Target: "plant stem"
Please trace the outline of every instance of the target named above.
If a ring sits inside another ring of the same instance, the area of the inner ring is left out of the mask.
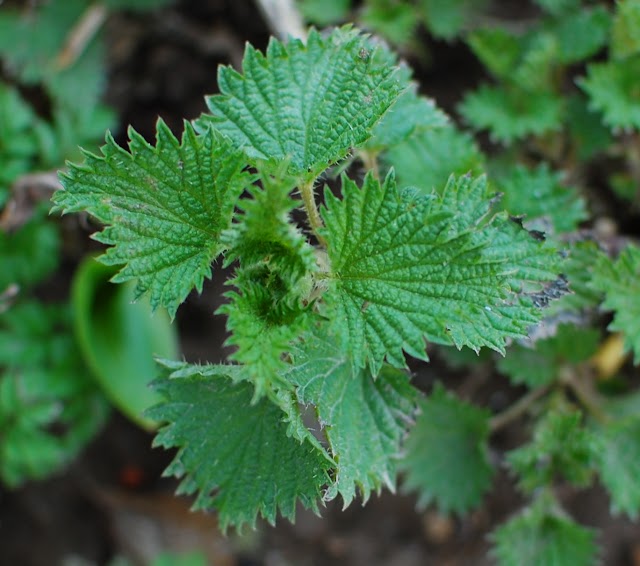
[[[362,150],[358,153],[365,167],[368,171],[372,171],[375,178],[379,180],[380,176],[379,168],[377,160],[377,153],[372,151]]]
[[[531,390],[512,405],[502,412],[494,416],[490,421],[490,433],[495,433],[523,415],[535,401],[544,396],[550,389],[549,384],[535,389]]]
[[[58,55],[56,60],[57,70],[62,70],[67,68],[74,64],[76,60],[80,57],[105,21],[107,17],[107,8],[101,2],[96,2],[89,6],[79,20],[74,26],[69,34],[62,50]]]
[[[301,16],[296,6],[295,0],[256,0],[258,7],[263,14],[271,30],[282,39],[285,40],[291,37],[306,40],[306,30]]]
[[[596,394],[585,380],[585,373],[567,372],[567,374],[563,375],[562,380],[572,391],[581,403],[598,422],[603,423],[609,422],[610,418],[603,410]]]
[[[325,248],[327,247],[327,243],[323,236],[319,235],[319,231],[324,226],[315,201],[315,197],[313,188],[314,180],[301,184],[299,188],[305,207],[310,226],[319,243]]]

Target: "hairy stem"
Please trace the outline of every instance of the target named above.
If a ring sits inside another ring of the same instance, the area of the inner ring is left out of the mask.
[[[551,386],[547,385],[530,391],[512,405],[502,412],[494,416],[490,421],[490,429],[491,433],[495,433],[519,418],[528,410],[533,403],[549,392]]]
[[[319,231],[324,226],[315,201],[315,197],[313,187],[314,182],[312,179],[311,181],[303,183],[299,188],[305,207],[310,226],[319,243],[325,248],[327,247],[327,243],[323,236],[319,235]]]

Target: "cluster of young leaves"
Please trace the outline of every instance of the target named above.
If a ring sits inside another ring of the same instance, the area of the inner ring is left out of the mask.
[[[11,222],[12,214],[22,205],[6,202],[11,195],[18,204],[26,199],[14,183],[23,175],[61,167],[65,159],[78,156],[77,143],[93,145],[112,121],[112,113],[99,103],[106,73],[101,36],[95,37],[66,62],[63,57],[75,30],[87,11],[105,8],[85,0],[54,1],[5,6],[0,11],[0,61],[3,73],[0,82],[0,208],[3,220],[0,237],[0,351],[0,477],[12,488],[29,479],[43,478],[66,464],[95,434],[104,419],[107,407],[103,397],[97,392],[82,361],[70,325],[69,306],[44,304],[33,296],[32,289],[48,278],[59,266],[60,238],[56,224],[46,219],[46,205],[25,209],[26,221]],[[157,5],[158,1],[139,3],[111,1],[106,8],[116,9]]]
[[[4,72],[0,85],[0,207],[5,202],[11,183],[24,173],[55,168],[64,163],[65,159],[78,159],[78,146],[94,146],[102,137],[105,130],[114,124],[114,117],[111,111],[100,102],[104,90],[106,73],[105,50],[102,34],[96,33],[79,52],[66,56],[66,51],[71,50],[71,37],[88,12],[96,9],[95,4],[87,0],[53,0],[40,3],[29,3],[23,7],[3,7],[0,13],[0,63]],[[137,10],[153,8],[163,4],[168,0],[148,0],[144,2],[128,0],[111,0],[100,4],[99,10]],[[20,86],[36,93],[27,100],[19,93]],[[78,102],[78,92],[83,97]]]
[[[415,44],[415,35],[419,25],[423,26],[436,38],[451,41],[455,39],[472,25],[476,17],[484,12],[490,0],[453,0],[445,2],[437,0],[368,0],[358,9],[357,3],[349,0],[298,0],[297,4],[306,21],[321,26],[327,26],[351,21],[355,21],[365,29],[374,32],[396,46],[405,47]]]
[[[106,225],[96,238],[110,246],[102,261],[121,267],[116,281],[137,280],[138,295],[148,293],[153,305],[174,312],[192,289],[200,290],[217,257],[235,269],[223,309],[234,351],[228,364],[197,366],[167,361],[157,388],[167,400],[151,411],[151,418],[167,422],[155,442],[179,451],[168,472],[182,478],[180,491],[196,494],[197,508],[217,508],[222,526],[254,523],[258,514],[273,522],[279,513],[293,518],[296,500],[314,509],[320,501],[340,496],[347,506],[359,492],[364,499],[384,486],[394,489],[404,440],[421,402],[418,435],[434,438],[427,432],[443,418],[459,427],[451,434],[461,452],[479,460],[482,478],[464,494],[442,479],[432,496],[457,512],[470,508],[489,484],[490,473],[486,457],[487,414],[438,392],[423,404],[406,371],[405,355],[426,359],[426,341],[478,349],[486,346],[503,353],[507,339],[526,337],[528,328],[542,318],[541,300],[557,278],[559,257],[554,246],[542,241],[499,208],[485,177],[468,174],[448,177],[445,165],[425,183],[411,184],[391,170],[403,144],[438,146],[426,136],[437,131],[466,153],[476,172],[480,169],[480,155],[429,99],[419,97],[407,71],[395,68],[391,54],[349,26],[324,36],[312,29],[307,41],[270,42],[265,55],[248,46],[241,73],[223,66],[218,72],[219,93],[206,99],[210,112],[186,127],[180,141],[159,121],[155,146],[131,131],[128,151],[108,137],[100,155],[85,152],[85,162],[62,175],[63,190],[54,195],[57,211],[87,211]],[[338,187],[324,188],[322,209],[316,207],[315,185],[328,168],[342,165],[352,152],[374,168],[359,183],[343,174]],[[294,208],[305,208],[311,234],[292,220]],[[414,477],[411,488],[425,482]]]
[[[568,104],[584,108],[588,102],[580,94],[565,91],[565,78],[571,65],[582,62],[601,51],[607,43],[611,17],[606,7],[602,5],[560,8],[550,3],[541,3],[545,12],[522,32],[517,33],[501,26],[475,29],[464,37],[470,48],[494,78],[495,84],[485,84],[475,91],[467,93],[459,109],[465,120],[475,129],[488,130],[493,140],[508,145],[531,136],[539,137],[552,132],[560,132],[566,117],[573,116],[567,109]],[[566,94],[574,94],[570,102]]]
[[[30,289],[48,277],[58,268],[60,240],[56,226],[44,218],[41,210],[17,232],[10,233],[0,232],[0,256],[3,268],[0,278],[0,288],[4,291],[13,289],[21,295],[15,304],[10,296],[0,303],[0,480],[9,487],[15,487],[30,479],[42,479],[55,472],[71,461],[95,434],[103,422],[108,408],[102,396],[87,378],[87,371],[77,353],[77,347],[70,328],[70,313],[67,305],[46,305],[30,297]]]

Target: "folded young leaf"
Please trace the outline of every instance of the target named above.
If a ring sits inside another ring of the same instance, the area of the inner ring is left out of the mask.
[[[65,189],[54,194],[55,209],[70,212],[86,211],[108,226],[94,238],[111,246],[100,259],[105,264],[123,266],[113,280],[119,282],[137,278],[137,297],[149,292],[152,307],[164,306],[173,317],[178,306],[193,288],[201,290],[204,279],[211,276],[211,262],[225,249],[220,240],[220,233],[230,226],[235,204],[242,190],[249,184],[251,177],[242,171],[245,165],[243,154],[232,149],[229,142],[211,129],[198,136],[187,122],[180,143],[163,121],[158,122],[156,147],[150,145],[131,128],[129,151],[118,146],[109,134],[101,156],[87,153],[84,165],[73,165],[60,178]]]
[[[537,488],[550,487],[556,478],[562,477],[577,487],[587,487],[591,481],[594,467],[595,445],[593,434],[582,424],[582,413],[561,405],[557,407],[551,407],[548,413],[536,423],[533,441],[528,444],[508,453],[507,459],[511,468],[519,477],[518,485],[526,492],[534,492]]]
[[[522,337],[541,317],[539,306],[545,302],[528,296],[542,288],[541,282],[554,279],[555,252],[507,218],[490,216],[491,203],[484,176],[474,181],[469,177],[451,178],[441,195],[423,196],[412,190],[399,191],[391,174],[382,185],[368,174],[361,189],[349,178],[343,177],[342,201],[326,190],[323,213],[330,265],[326,294],[327,315],[356,365],[363,366],[367,361],[375,375],[385,358],[394,366],[404,366],[403,350],[414,357],[425,358],[425,338],[440,343],[468,346],[476,351],[485,345],[503,353],[506,337]]]
[[[493,534],[494,546],[493,552],[500,566],[594,566],[597,562],[597,550],[594,531],[576,524],[548,494],[544,493],[537,501],[523,512],[498,528]]]
[[[597,442],[596,461],[601,480],[611,496],[611,506],[614,513],[625,513],[635,520],[638,516],[640,511],[640,418],[635,414],[621,420],[610,423],[597,430]]]
[[[438,385],[428,399],[420,403],[420,414],[414,427],[411,431],[405,447],[406,454],[400,465],[406,476],[404,487],[418,492],[418,503],[423,508],[434,501],[442,512],[463,514],[479,504],[483,495],[490,486],[493,472],[488,457],[489,415],[487,411],[461,401]]]
[[[0,481],[11,487],[17,487],[27,480],[42,479],[68,464],[93,437],[104,423],[109,409],[107,402],[87,375],[87,369],[78,357],[77,346],[71,332],[69,309],[56,305],[45,305],[35,302],[22,302],[0,315]]]
[[[245,364],[256,386],[256,397],[287,383],[280,380],[279,373],[285,366],[282,356],[287,350],[290,342],[302,334],[309,319],[308,296],[312,287],[311,273],[317,270],[314,252],[305,235],[291,223],[290,212],[298,203],[288,196],[294,186],[282,178],[262,175],[262,188],[252,187],[250,197],[238,203],[242,213],[232,227],[222,235],[222,239],[229,249],[225,259],[227,265],[237,260],[241,264],[230,283],[237,289],[226,294],[231,301],[217,311],[228,315],[227,327],[231,334],[226,344],[238,347],[230,358]]]
[[[336,482],[325,496],[329,499],[341,494],[345,507],[351,503],[358,487],[365,501],[372,491],[379,491],[383,485],[393,490],[395,486],[396,469],[402,441],[410,424],[415,407],[417,392],[410,384],[407,374],[386,365],[375,379],[366,369],[355,369],[334,338],[319,330],[306,336],[304,344],[293,353],[295,365],[285,374],[286,379],[296,386],[300,403],[315,405],[320,423],[325,429],[331,453],[337,464]]]
[[[243,61],[243,76],[229,67],[220,67],[218,75],[220,94],[208,97],[207,102],[212,115],[203,115],[197,122],[199,127],[204,129],[210,124],[232,140],[235,146],[243,148],[249,157],[264,160],[274,159],[279,160],[290,159],[290,172],[308,181],[314,179],[329,166],[345,157],[352,148],[360,146],[371,136],[371,130],[398,96],[402,85],[394,78],[395,67],[377,63],[370,42],[356,30],[347,27],[336,30],[325,38],[315,30],[311,30],[306,45],[296,39],[285,45],[272,38],[264,55],[248,45]]]
[[[597,290],[605,293],[605,299],[601,307],[615,312],[613,321],[609,326],[609,330],[621,332],[624,336],[626,349],[634,351],[634,364],[640,363],[640,302],[638,298],[640,294],[640,247],[629,245],[615,261],[601,254],[594,268],[592,287]]]
[[[170,364],[165,376],[154,385],[167,401],[150,410],[149,418],[166,424],[154,439],[154,445],[179,449],[177,456],[165,472],[182,478],[179,491],[190,494],[197,493],[194,509],[217,508],[221,527],[249,525],[254,526],[258,513],[273,525],[279,511],[285,518],[294,519],[297,500],[315,511],[324,486],[330,482],[327,471],[333,463],[316,444],[308,441],[301,442],[288,435],[285,412],[265,398],[252,405],[253,385],[242,381],[234,383],[218,371],[208,372],[206,367]]]

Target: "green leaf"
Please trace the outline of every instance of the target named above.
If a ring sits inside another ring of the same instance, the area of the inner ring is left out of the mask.
[[[640,302],[638,298],[640,294],[640,247],[629,244],[615,261],[602,254],[594,268],[592,284],[593,288],[605,293],[605,299],[602,305],[603,309],[614,311],[614,319],[608,328],[613,331],[619,331],[624,335],[626,349],[634,351],[634,364],[640,363]]]
[[[438,384],[432,394],[420,403],[420,414],[414,427],[411,431],[405,447],[406,454],[402,461],[401,466],[406,475],[404,487],[418,492],[418,504],[423,508],[434,501],[442,512],[462,514],[479,505],[482,497],[490,486],[493,473],[488,454],[489,412],[457,399]]]
[[[528,444],[508,453],[507,460],[511,468],[519,477],[518,486],[528,494],[539,488],[549,486],[560,476],[576,487],[586,487],[591,483],[595,452],[593,434],[582,425],[582,415],[580,411],[570,409],[562,404],[557,407],[550,407],[542,419],[536,423],[533,440]]]
[[[521,55],[522,48],[519,39],[501,27],[474,30],[465,38],[473,52],[487,69],[497,78],[502,79],[510,79],[509,75],[515,68]]]
[[[328,316],[356,365],[361,366],[367,361],[375,374],[385,358],[394,366],[404,366],[403,350],[414,357],[426,358],[424,339],[478,349],[485,345],[503,353],[505,338],[525,335],[528,327],[540,319],[541,313],[524,293],[541,291],[539,282],[555,278],[550,270],[555,260],[553,250],[542,245],[516,224],[501,216],[491,219],[489,215],[491,204],[484,176],[474,181],[469,177],[451,178],[442,195],[423,196],[412,190],[398,191],[393,176],[388,176],[383,185],[368,174],[361,189],[352,181],[343,176],[342,201],[326,190],[323,214],[331,268],[328,274],[328,289],[325,294]]]
[[[131,128],[130,152],[120,148],[109,135],[101,157],[87,152],[84,165],[73,165],[61,178],[64,189],[54,194],[55,209],[67,212],[86,211],[108,226],[94,238],[111,246],[101,258],[103,264],[123,266],[113,280],[118,283],[137,278],[136,297],[149,292],[151,307],[167,307],[171,317],[193,288],[201,291],[204,279],[211,276],[211,262],[225,249],[220,241],[220,232],[229,227],[237,199],[251,178],[241,171],[245,164],[242,154],[231,149],[230,144],[211,129],[198,136],[187,123],[180,143],[161,120],[158,124],[156,147],[150,145]]]
[[[576,230],[580,222],[586,220],[588,216],[585,201],[573,189],[562,185],[562,174],[558,172],[553,172],[545,162],[534,169],[529,169],[521,165],[514,166],[502,177],[497,180],[498,187],[504,194],[501,205],[512,214],[524,217],[527,228],[544,229],[549,221],[553,227],[555,233],[570,232]]]
[[[278,513],[293,521],[297,500],[306,507],[316,510],[323,486],[329,482],[327,473],[332,463],[316,445],[308,441],[300,442],[288,435],[285,415],[281,409],[265,398],[252,404],[252,385],[245,382],[234,383],[214,366],[211,372],[205,367],[172,364],[166,370],[167,376],[157,381],[155,387],[167,400],[147,413],[154,420],[167,422],[155,438],[153,445],[178,449],[177,455],[165,473],[182,478],[178,492],[197,495],[193,509],[217,509],[221,527],[249,525],[254,526],[258,513],[273,525]]]
[[[297,4],[304,19],[313,24],[323,27],[347,21],[351,4],[350,0],[297,0]]]
[[[161,398],[148,386],[158,373],[155,357],[176,357],[178,353],[177,329],[171,325],[167,313],[163,311],[157,312],[152,317],[151,308],[146,298],[133,305],[134,287],[133,281],[123,285],[114,285],[108,280],[116,273],[113,268],[99,263],[89,255],[75,272],[72,289],[73,323],[79,348],[96,381],[111,403],[137,424],[149,430],[156,428],[157,424],[143,417],[144,411],[159,402]]]
[[[43,479],[68,464],[98,431],[104,422],[109,407],[86,375],[86,369],[77,357],[77,348],[69,328],[69,313],[65,308],[54,305],[45,306],[35,302],[17,303],[6,312],[0,314],[0,477],[9,487],[15,487],[30,479]]]
[[[62,50],[72,29],[78,22],[87,8],[87,0],[57,0],[22,9],[4,7],[0,13],[0,51],[9,72],[28,84],[43,83],[57,103],[66,104],[80,112],[94,107],[102,93],[105,83],[105,61],[103,45],[100,38],[95,38],[87,45],[73,65],[65,67],[60,65],[57,57]],[[78,93],[82,93],[82,104],[74,104],[78,99]]]
[[[592,241],[578,241],[573,243],[564,251],[568,253],[568,257],[563,261],[562,270],[568,282],[570,292],[561,297],[550,305],[548,314],[552,315],[566,311],[578,311],[584,309],[596,307],[602,301],[602,293],[594,288],[591,283],[593,275],[594,267],[600,255],[599,245]]]
[[[519,90],[506,90],[501,88],[484,85],[477,90],[467,94],[458,109],[466,121],[474,128],[480,130],[489,129],[491,139],[509,145],[518,140],[531,135],[539,135],[559,129],[562,123],[562,100],[553,94],[546,92],[523,92]]]
[[[21,97],[16,90],[0,82],[0,207],[4,205],[4,201],[8,194],[8,190],[13,181],[19,176],[29,171],[33,165],[38,151],[37,139],[33,132],[37,119],[30,107]]]
[[[410,83],[409,87],[402,93],[374,129],[372,138],[365,145],[366,149],[376,151],[391,148],[410,138],[414,134],[419,137],[418,132],[434,129],[438,130],[449,126],[450,122],[449,117],[437,107],[433,100],[417,94],[417,87],[416,83]],[[399,154],[403,153],[403,149],[397,149]]]
[[[611,22],[611,18],[607,9],[603,5],[593,7],[582,7],[575,11],[568,12],[548,27],[557,41],[559,62],[565,65],[579,63],[599,52],[607,44]]]
[[[325,498],[329,499],[339,494],[343,497],[345,507],[351,503],[358,487],[365,501],[372,491],[379,491],[383,485],[394,491],[397,463],[401,445],[414,412],[417,392],[409,383],[408,375],[385,365],[375,379],[367,370],[354,368],[333,337],[319,331],[305,336],[305,343],[293,353],[294,364],[284,377],[297,387],[296,394],[302,404],[314,404],[321,425],[325,430],[331,454],[337,463],[336,483],[331,487]]]
[[[312,29],[305,46],[300,40],[291,40],[286,46],[272,38],[264,55],[248,45],[243,61],[243,76],[229,67],[220,67],[218,75],[220,94],[206,98],[212,115],[203,115],[197,123],[204,129],[210,124],[227,136],[251,158],[263,160],[290,160],[290,172],[307,181],[314,179],[329,166],[344,158],[352,148],[360,146],[370,137],[372,129],[395,100],[402,88],[394,76],[395,70],[392,66],[378,64],[366,37],[347,27],[336,30],[326,39]]]
[[[622,59],[640,53],[640,3],[636,0],[618,0],[616,3],[616,9],[613,21],[611,37],[611,44],[610,48],[612,57],[616,59]]]
[[[9,233],[0,230],[0,255],[2,266],[0,273],[0,294],[10,285],[15,283],[21,287],[29,287],[42,281],[58,268],[59,258],[60,238],[57,227],[53,224],[43,219],[41,214],[37,213],[32,219],[15,232]]]
[[[600,113],[589,110],[587,101],[585,95],[575,95],[568,98],[567,103],[567,121],[573,143],[577,146],[577,154],[579,159],[586,162],[596,153],[605,151],[610,147],[613,142],[612,134],[607,127],[603,124],[602,117]]]
[[[451,174],[463,175],[469,173],[477,176],[483,172],[484,158],[470,134],[461,132],[451,125],[443,128],[426,129],[418,131],[405,141],[394,146],[382,155],[382,161],[388,167],[393,167],[398,181],[398,185],[402,187],[411,186],[420,188],[426,195],[434,191],[439,192],[443,190]]]
[[[450,40],[454,39],[483,10],[486,4],[486,0],[420,0],[419,5],[427,28],[435,37]]]
[[[312,287],[312,273],[317,270],[314,249],[308,244],[306,236],[291,223],[290,213],[299,202],[293,201],[289,195],[294,186],[292,180],[262,175],[262,188],[252,188],[249,198],[240,201],[239,207],[242,212],[231,229],[223,234],[223,241],[229,249],[226,259],[227,266],[237,259],[241,264],[231,282],[237,290],[225,294],[231,301],[217,311],[228,315],[227,329],[232,333],[226,343],[237,348],[230,358],[245,364],[256,386],[257,397],[279,386],[288,386],[278,376],[285,367],[283,356],[292,341],[300,336],[309,322],[309,297]]]
[[[610,422],[597,430],[597,465],[601,480],[611,496],[611,506],[614,513],[625,513],[635,520],[638,516],[640,509],[640,418],[635,414],[622,420]]]
[[[172,2],[174,0],[106,0],[105,3],[110,9],[115,10],[141,11],[154,10]]]
[[[573,365],[586,361],[596,352],[600,337],[599,330],[592,328],[581,328],[571,324],[563,324],[558,327],[555,336],[537,341],[530,347],[515,345],[509,348],[505,357],[499,360],[497,364],[500,371],[508,376],[515,384],[526,384],[530,389],[546,385],[560,378],[564,367]]]
[[[550,33],[539,28],[524,37],[522,54],[517,66],[512,73],[510,82],[519,90],[538,95],[553,93],[554,70],[558,59],[558,43],[556,38]]]
[[[640,129],[640,92],[637,79],[640,73],[640,55],[620,61],[609,61],[605,63],[593,63],[589,65],[587,77],[577,81],[590,98],[590,109],[602,112],[604,123],[612,129]]]
[[[567,13],[571,13],[576,14],[581,7],[582,0],[535,0],[535,3],[552,15],[561,15]]]
[[[500,566],[594,566],[597,562],[597,550],[594,531],[576,524],[546,492],[523,512],[498,528],[492,535],[494,546],[493,553]]]
[[[418,24],[415,7],[410,3],[399,2],[392,0],[369,0],[364,6],[359,19],[363,26],[382,36],[391,43],[399,46],[409,44],[413,38],[415,30]]]

